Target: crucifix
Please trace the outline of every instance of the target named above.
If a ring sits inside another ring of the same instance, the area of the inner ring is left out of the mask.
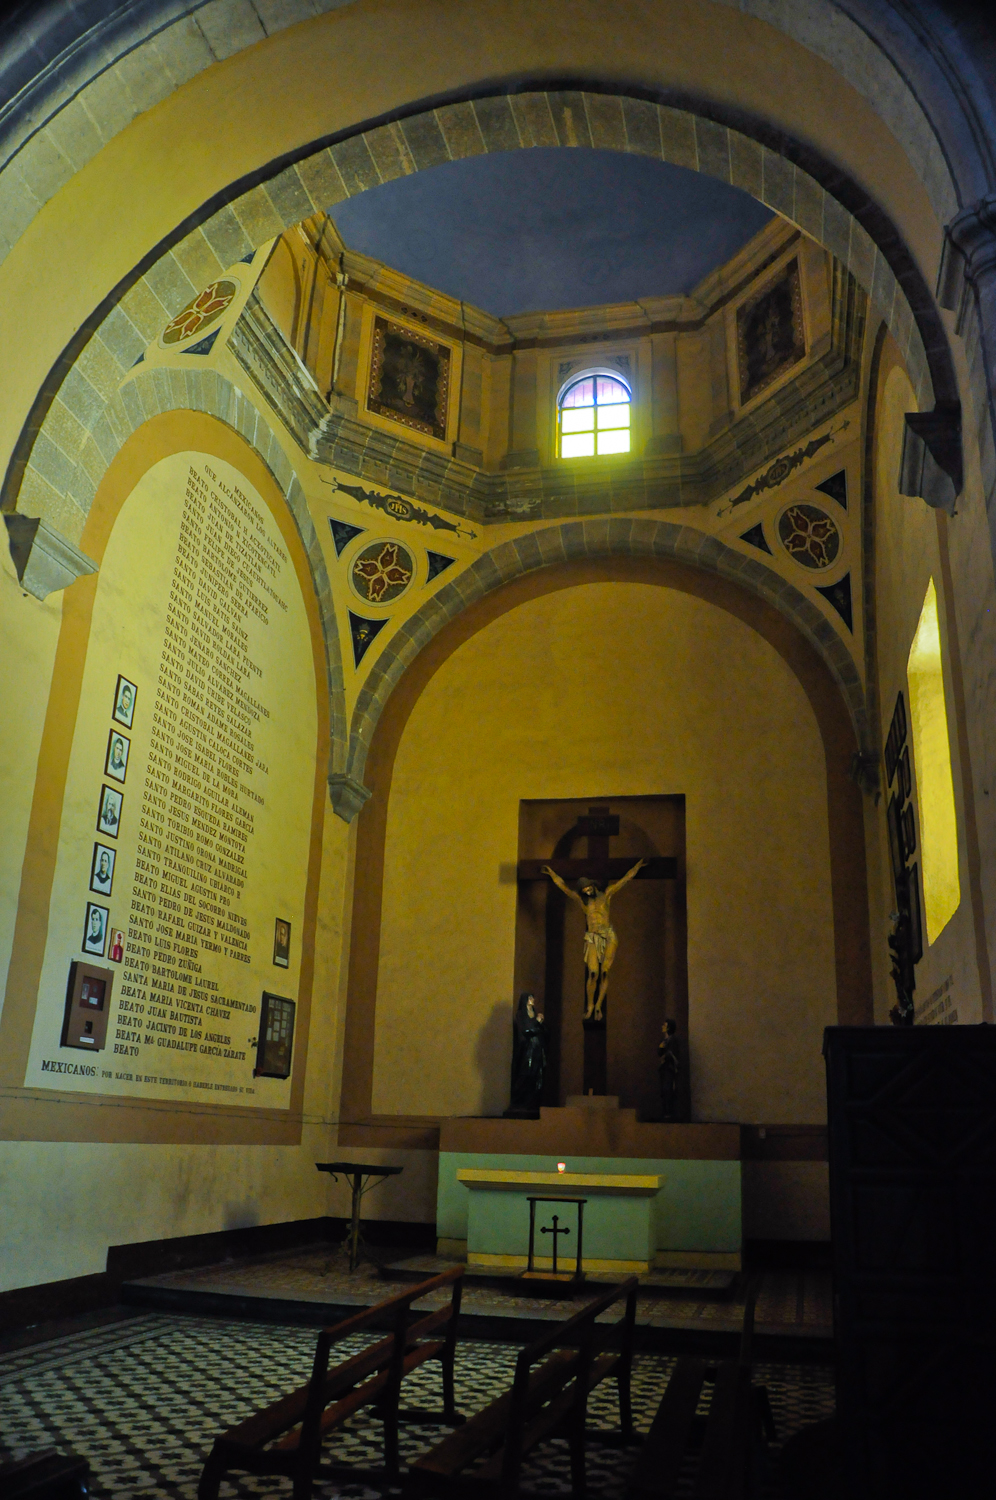
[[[569,1236],[571,1231],[568,1226],[559,1227],[559,1215],[553,1214],[551,1226],[541,1227],[541,1234],[552,1234],[552,1273],[556,1277],[558,1268],[558,1257],[557,1240],[560,1235]]]
[[[586,910],[585,962],[586,966],[586,1006],[584,1018],[584,1058],[583,1085],[585,1094],[601,1095],[607,1093],[606,1064],[606,1022],[604,1002],[608,970],[615,953],[615,935],[608,921],[608,899],[628,879],[675,880],[679,871],[675,857],[657,857],[640,861],[610,856],[609,840],[619,834],[619,816],[612,813],[607,805],[590,806],[586,816],[580,816],[567,838],[568,845],[577,837],[587,838],[587,858],[561,858],[519,861],[518,881],[527,882],[552,878],[557,886]],[[579,883],[579,894],[570,889],[568,882]],[[599,925],[605,934],[599,947]],[[604,912],[594,908],[604,906]]]

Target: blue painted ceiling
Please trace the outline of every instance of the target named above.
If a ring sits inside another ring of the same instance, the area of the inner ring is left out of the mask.
[[[485,155],[427,169],[367,191],[337,206],[333,218],[348,247],[499,317],[525,312],[594,306],[651,296],[687,294],[711,271],[726,262],[771,219],[772,214],[748,194],[693,171],[641,157],[587,149],[541,148]]]

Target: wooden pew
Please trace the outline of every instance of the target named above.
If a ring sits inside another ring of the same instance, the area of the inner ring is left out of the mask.
[[[518,1353],[512,1387],[410,1465],[403,1491],[404,1497],[493,1497],[509,1500],[518,1493],[522,1459],[539,1443],[555,1436],[567,1436],[570,1444],[573,1495],[582,1496],[585,1486],[584,1447],[587,1398],[598,1383],[612,1375],[618,1382],[621,1436],[624,1441],[632,1438],[631,1377],[638,1281],[635,1276],[588,1304],[565,1323],[556,1325]],[[617,1351],[596,1352],[596,1318],[624,1296],[627,1302]]]
[[[702,1436],[693,1494],[694,1500],[742,1500],[754,1491],[761,1432],[773,1440],[775,1435],[766,1389],[751,1385],[751,1351],[757,1285],[753,1280],[748,1284],[739,1357],[722,1363],[711,1373],[704,1359],[683,1357],[677,1361],[628,1486],[628,1500],[672,1500],[684,1460],[699,1434],[696,1412],[703,1386],[712,1373],[713,1392]]]
[[[292,1478],[294,1500],[308,1500],[317,1475],[397,1480],[399,1472],[398,1425],[400,1420],[458,1424],[464,1419],[456,1412],[454,1396],[454,1359],[463,1270],[460,1265],[319,1332],[311,1377],[306,1385],[274,1402],[216,1437],[198,1486],[199,1500],[217,1500],[221,1479],[233,1469],[257,1475],[284,1475]],[[385,1470],[375,1471],[320,1462],[323,1439],[364,1406],[373,1406],[384,1422]],[[403,1378],[431,1358],[441,1360],[444,1412],[398,1409]],[[342,1339],[387,1322],[391,1332],[329,1370],[330,1352]],[[446,1285],[452,1288],[450,1304],[411,1323],[411,1303]]]

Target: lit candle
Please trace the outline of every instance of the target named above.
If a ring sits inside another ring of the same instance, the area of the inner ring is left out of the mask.
[[[557,1162],[557,1169],[560,1174],[566,1171],[566,1162]]]

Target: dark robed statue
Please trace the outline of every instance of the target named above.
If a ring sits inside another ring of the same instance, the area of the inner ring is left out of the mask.
[[[547,1031],[542,1014],[536,1012],[534,995],[523,991],[519,998],[514,1020],[513,1050],[511,1080],[511,1110],[539,1110],[546,1069]]]
[[[678,1084],[681,1067],[681,1062],[677,1034],[677,1026],[674,1020],[666,1019],[662,1026],[662,1037],[658,1044],[658,1073],[663,1121],[668,1122],[676,1120],[678,1113]]]

